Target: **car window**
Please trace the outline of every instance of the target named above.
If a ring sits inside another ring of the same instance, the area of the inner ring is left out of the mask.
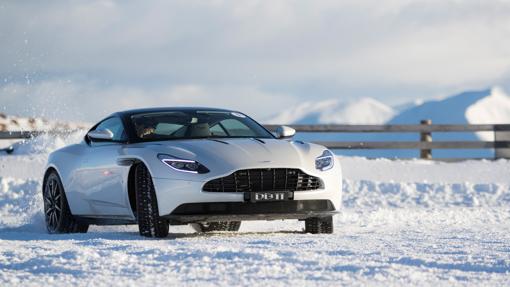
[[[161,140],[184,139],[209,138],[215,137],[220,138],[245,138],[249,137],[266,138],[272,138],[272,135],[260,125],[248,117],[240,113],[227,111],[220,111],[185,110],[181,111],[174,111],[152,112],[136,114],[132,115],[131,118],[135,132],[139,140],[146,141]]]
[[[124,127],[120,118],[114,117],[105,120],[98,125],[95,129],[96,130],[103,130],[107,129],[111,131],[113,134],[113,140],[116,141],[122,141],[126,139],[126,135],[125,132]]]
[[[154,134],[163,135],[170,135],[174,133],[184,126],[183,125],[170,123],[158,123],[155,128],[154,130]]]
[[[211,135],[214,136],[227,136],[224,129],[223,129],[218,123],[210,128]]]
[[[255,137],[256,135],[254,131],[252,130],[247,126],[238,120],[236,119],[227,119],[220,122],[220,123],[226,131],[227,130],[230,135],[230,136],[237,137]]]

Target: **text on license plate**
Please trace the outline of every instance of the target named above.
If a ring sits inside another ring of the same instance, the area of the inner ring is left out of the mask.
[[[251,202],[272,201],[283,201],[288,200],[292,198],[292,193],[288,192],[252,192],[250,195],[250,200]]]

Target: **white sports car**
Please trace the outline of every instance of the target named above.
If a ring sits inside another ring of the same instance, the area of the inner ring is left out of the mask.
[[[290,140],[296,131],[288,127],[279,127],[274,135],[248,116],[236,111],[205,108],[156,108],[133,110],[115,113],[96,124],[87,134],[81,143],[68,146],[53,152],[49,157],[44,176],[43,191],[45,219],[48,233],[86,232],[90,224],[104,225],[119,224],[138,224],[140,234],[149,237],[164,237],[168,235],[170,225],[180,225],[191,224],[198,232],[221,231],[238,231],[242,220],[300,219],[305,221],[305,231],[309,233],[333,233],[332,217],[341,207],[341,167],[333,153],[322,146]]]

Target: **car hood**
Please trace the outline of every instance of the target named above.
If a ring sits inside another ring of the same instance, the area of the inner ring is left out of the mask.
[[[314,159],[320,155],[325,148],[320,146],[299,141],[292,141],[273,139],[236,138],[232,139],[200,139],[178,140],[159,142],[144,143],[142,147],[150,149],[160,154],[167,154],[170,156],[185,159],[195,160],[206,166],[214,174],[226,174],[238,169],[255,168],[291,168],[314,169]]]

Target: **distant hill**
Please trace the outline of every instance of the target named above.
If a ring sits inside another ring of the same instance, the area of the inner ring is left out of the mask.
[[[465,92],[440,100],[427,101],[419,105],[406,109],[392,118],[388,123],[403,124],[416,123],[423,119],[431,119],[433,123],[444,124],[467,124],[496,123],[510,123],[510,97],[500,88],[485,89],[487,90]]]
[[[364,98],[354,101],[343,102],[337,99],[333,99],[316,102],[304,102],[268,119],[263,123],[280,124],[382,124],[386,123],[403,124],[415,124],[424,119],[430,119],[435,123],[461,124],[500,123],[510,123],[510,97],[501,89],[496,87],[491,89],[464,92],[453,96],[438,100],[420,101],[406,103],[393,107],[384,104],[372,98]]]
[[[263,122],[265,123],[278,124],[317,124],[321,123],[326,124],[376,124],[383,123],[393,117],[395,113],[394,109],[372,98],[363,98],[356,101],[343,102],[337,99],[315,102],[304,102],[281,113]]]

